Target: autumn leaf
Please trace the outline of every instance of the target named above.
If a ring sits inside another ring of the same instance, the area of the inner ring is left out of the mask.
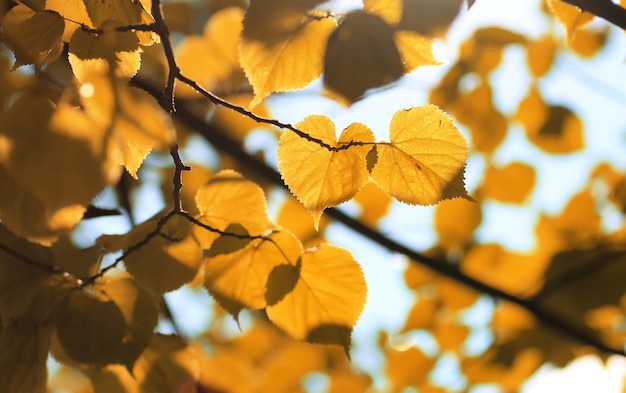
[[[401,391],[404,387],[418,386],[426,380],[431,370],[435,365],[436,359],[428,356],[419,349],[414,347],[403,350],[390,349],[386,351],[387,363],[387,373],[395,391]]]
[[[318,228],[320,218],[324,209],[349,200],[364,186],[369,176],[367,169],[366,157],[374,140],[373,132],[361,123],[353,123],[344,130],[337,141],[334,125],[330,119],[324,116],[316,115],[308,117],[296,125],[296,127],[327,146],[322,146],[317,142],[310,141],[290,131],[284,132],[281,136],[277,153],[278,165],[282,176],[292,192],[313,216],[315,228]]]
[[[252,239],[245,248],[228,254],[214,256],[206,259],[203,265],[204,283],[209,292],[230,312],[236,317],[242,308],[259,309],[265,307],[270,277],[276,267],[283,265],[295,265],[302,252],[302,247],[298,239],[285,230],[279,230],[265,239]]]
[[[0,366],[3,371],[0,375],[0,390],[4,392],[21,393],[46,393],[47,369],[46,363],[48,355],[50,338],[50,324],[40,324],[27,320],[20,319],[6,325],[0,331]]]
[[[137,0],[109,0],[105,2],[97,0],[83,0],[88,14],[90,18],[96,27],[101,27],[106,20],[116,20],[125,25],[139,24],[141,21],[141,12],[143,8],[141,3]]]
[[[390,126],[390,143],[381,143],[377,145],[378,161],[371,174],[373,181],[382,189],[400,201],[411,204],[430,205],[449,198],[461,197],[471,200],[464,187],[463,173],[468,151],[465,140],[448,116],[433,105],[419,107],[397,112],[392,119]]]
[[[18,5],[7,13],[2,21],[2,25],[5,42],[13,52],[15,56],[15,68],[28,64],[34,64],[38,66],[54,61],[61,54],[62,48],[61,37],[63,33],[65,23],[62,17],[56,11],[44,10],[35,12],[22,5]]]
[[[367,290],[362,271],[349,252],[334,246],[322,243],[319,247],[305,251],[299,262],[299,278],[294,289],[277,303],[266,308],[268,316],[272,322],[295,338],[315,343],[341,345],[347,353],[350,347],[352,330],[357,321],[365,303]],[[307,312],[300,312],[304,308]]]
[[[401,30],[411,30],[423,35],[431,36],[436,35],[443,35],[460,12],[463,0],[442,0],[434,2],[427,0],[403,0],[402,18],[398,24],[397,28]]]
[[[45,0],[45,8],[49,10],[55,11],[68,21],[70,20],[78,23],[65,23],[64,30],[61,39],[65,42],[69,42],[74,32],[79,29],[81,23],[89,27],[95,27],[92,22],[88,14],[83,0]]]
[[[254,107],[272,93],[292,90],[303,88],[319,76],[322,71],[322,55],[328,37],[336,25],[335,20],[322,14],[313,14],[307,17],[307,11],[321,1],[316,0],[300,1],[283,0],[261,1],[252,1],[244,18],[242,37],[239,46],[239,59],[247,77],[253,87],[255,96],[249,106]],[[302,61],[305,56],[307,61]]]
[[[547,35],[535,41],[530,41],[527,46],[527,61],[530,70],[534,77],[540,77],[546,74],[552,66],[556,55],[557,47],[554,38],[551,36]]]
[[[195,199],[197,207],[200,213],[199,220],[203,223],[219,231],[224,231],[229,225],[236,223],[245,229],[248,235],[255,236],[261,235],[272,227],[266,209],[266,200],[262,189],[254,183],[246,179],[240,174],[231,170],[223,170],[212,177],[209,182],[197,191]],[[201,228],[196,228],[195,233],[204,249],[209,249],[214,240],[219,237],[219,233]]]
[[[394,31],[380,16],[360,11],[354,11],[345,16],[338,28],[329,36],[324,59],[324,84],[331,92],[331,96],[346,104],[350,104],[358,100],[367,89],[384,85],[395,81],[405,73],[402,59],[394,41]]]
[[[535,184],[535,180],[536,176],[534,168],[526,164],[515,162],[502,168],[490,167],[487,171],[486,176],[481,189],[484,192],[484,196],[493,198],[500,202],[521,204],[527,200]]]
[[[445,249],[456,250],[462,249],[470,244],[473,238],[473,234],[480,224],[482,220],[482,214],[480,205],[476,203],[472,203],[466,200],[460,199],[454,199],[443,201],[437,205],[434,218],[434,227],[439,236],[439,242]]]
[[[123,342],[126,330],[126,323],[122,313],[115,303],[98,294],[93,295],[81,290],[75,290],[63,298],[55,308],[54,319],[56,333],[63,348],[71,359],[79,363],[96,364],[102,365],[110,363],[124,363],[124,357]]]

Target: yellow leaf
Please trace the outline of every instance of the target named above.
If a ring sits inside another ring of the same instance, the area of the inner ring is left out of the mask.
[[[430,358],[417,348],[412,347],[406,350],[400,351],[391,349],[386,351],[387,359],[387,374],[394,388],[394,391],[401,391],[406,387],[417,386],[424,382],[435,364],[437,358]]]
[[[282,230],[271,234],[267,240],[259,239],[252,240],[248,246],[236,252],[207,259],[204,263],[205,286],[209,291],[227,310],[236,316],[241,308],[261,309],[267,305],[266,297],[269,291],[270,277],[278,265],[295,265],[302,252],[302,247],[297,239],[287,231]]]
[[[523,255],[510,252],[496,244],[487,244],[473,247],[466,255],[461,264],[462,271],[486,284],[513,294],[527,296],[531,295],[540,289],[544,273],[548,267],[550,260],[539,254]]]
[[[39,66],[54,61],[61,53],[62,48],[61,37],[63,33],[65,21],[56,11],[44,10],[33,13],[30,9],[22,5],[18,5],[10,10],[4,17],[2,24],[4,39],[8,47],[13,50],[16,60],[14,68],[27,64],[33,64]]]
[[[526,164],[515,162],[502,168],[492,167],[488,169],[483,183],[481,189],[484,193],[484,196],[493,198],[499,202],[521,204],[526,201],[532,190],[535,184],[535,172],[534,168]]]
[[[300,239],[305,247],[316,245],[322,242],[321,234],[330,222],[328,217],[322,217],[319,226],[319,231],[315,230],[313,218],[303,205],[298,202],[296,198],[289,195],[281,208],[276,222],[281,226],[287,229]]]
[[[394,26],[398,24],[402,18],[403,4],[403,0],[363,0],[363,10],[368,13],[378,15],[388,24]]]
[[[549,153],[571,153],[580,150],[584,147],[583,134],[583,126],[581,121],[576,114],[569,109],[559,105],[548,105],[544,102],[540,93],[537,88],[533,87],[529,92],[528,96],[521,102],[517,112],[516,119],[520,121],[525,125],[528,139],[541,149]]]
[[[324,61],[324,84],[331,92],[331,96],[346,104],[351,104],[360,98],[367,89],[382,86],[393,82],[402,76],[405,70],[403,65],[401,56],[394,41],[393,29],[380,16],[360,11],[354,11],[346,15],[339,27],[329,36]]]
[[[587,57],[591,57],[598,53],[605,45],[607,43],[609,30],[605,29],[600,31],[584,30],[578,30],[571,44],[572,49],[580,56]]]
[[[46,9],[52,10],[57,12],[68,21],[65,25],[64,31],[61,39],[65,42],[69,42],[74,32],[83,24],[89,27],[95,27],[90,19],[85,6],[85,2],[82,0],[46,0],[45,5]],[[78,23],[69,22],[70,20]]]
[[[126,330],[126,324],[122,313],[115,303],[99,295],[92,296],[81,290],[75,290],[62,299],[56,307],[54,314],[54,321],[56,328],[56,333],[63,348],[72,360],[81,363],[105,365],[109,363],[123,363],[124,359],[123,342]]]
[[[267,314],[271,321],[296,339],[317,343],[341,345],[347,353],[350,346],[352,330],[357,321],[365,303],[367,289],[362,271],[349,252],[329,244],[321,244],[318,248],[305,251],[299,262],[300,276],[295,288],[276,304],[267,307]]]
[[[38,324],[28,320],[16,320],[0,329],[0,368],[0,391],[15,393],[46,393],[47,370],[46,363],[49,349],[50,335],[50,326]]]
[[[438,300],[441,306],[451,311],[458,311],[469,307],[473,305],[479,297],[479,293],[465,285],[448,278],[440,276],[435,280],[433,281],[436,286]]]
[[[265,392],[280,392],[284,393],[301,392],[303,380],[309,373],[322,370],[328,360],[326,354],[319,350],[319,348],[300,342],[294,342],[290,345],[288,345],[270,358],[263,365],[265,377],[258,391]],[[290,370],[286,374],[285,370]],[[293,361],[298,358],[297,362]]]
[[[323,53],[328,37],[336,25],[335,20],[329,17],[310,18],[303,14],[299,16],[297,27],[286,34],[281,33],[276,42],[273,41],[278,37],[267,37],[260,35],[250,28],[251,24],[271,25],[275,17],[268,13],[269,18],[252,21],[252,14],[249,9],[244,20],[244,28],[242,38],[239,45],[239,59],[247,77],[253,87],[255,96],[250,104],[251,108],[257,105],[272,93],[287,91],[303,88],[318,77],[322,73]],[[305,21],[301,22],[304,17]]]
[[[440,352],[451,351],[458,353],[462,353],[463,351],[462,345],[465,341],[469,333],[469,328],[464,325],[459,325],[455,323],[445,322],[438,321],[432,331],[435,338],[438,341]]]
[[[212,116],[210,122],[228,133],[228,135],[240,142],[243,142],[250,131],[257,129],[271,130],[274,131],[276,129],[257,122],[250,118],[230,109],[220,105],[215,108]],[[251,94],[243,93],[234,95],[227,96],[228,101],[236,105],[244,107],[254,98]],[[254,108],[254,114],[261,117],[270,118],[269,110],[265,104],[261,103]]]
[[[548,7],[551,13],[559,20],[566,30],[567,36],[567,42],[571,43],[577,30],[585,26],[593,19],[594,15],[588,12],[584,12],[579,8],[560,0],[547,0]]]
[[[169,220],[160,230],[157,235],[152,237],[148,242],[128,255],[124,260],[128,272],[132,274],[140,284],[154,295],[158,296],[178,288],[184,284],[190,282],[195,276],[202,261],[202,249],[191,232],[192,224],[182,217],[176,216]],[[136,227],[123,238],[123,248],[127,250],[141,242],[157,229],[156,219],[152,219]]]
[[[234,223],[241,225],[251,237],[261,235],[272,227],[266,209],[266,201],[262,189],[256,184],[246,179],[240,174],[231,170],[223,170],[211,178],[208,183],[198,190],[195,199],[200,215],[199,220],[217,230],[223,231],[230,225]],[[194,231],[203,248],[208,249],[219,234],[198,227]]]
[[[461,197],[471,200],[464,187],[463,174],[468,151],[465,139],[446,114],[433,105],[423,106],[397,112],[393,117],[390,126],[390,143],[381,143],[377,145],[378,161],[371,174],[374,182],[385,191],[400,201],[411,204],[430,205],[449,198]]]
[[[208,20],[204,28],[204,36],[189,35],[176,47],[176,60],[184,75],[194,80],[209,90],[214,90],[222,85],[228,87],[228,79],[233,74],[240,71],[239,58],[237,47],[240,39],[242,28],[243,10],[238,7],[232,7],[218,11]],[[177,96],[192,96],[197,97],[197,92],[186,85],[180,83],[177,87]]]
[[[139,24],[141,21],[141,12],[143,7],[140,1],[136,0],[109,0],[105,1],[97,0],[83,0],[88,14],[96,27],[102,27],[103,23],[108,20],[114,20],[119,21],[121,25],[128,25]]]
[[[527,60],[530,70],[535,77],[540,77],[546,74],[551,68],[555,58],[557,47],[554,39],[551,35],[547,35],[534,41],[530,41],[527,46]]]
[[[133,367],[132,374],[137,382],[140,392],[162,393],[183,392],[179,389],[189,380],[198,380],[200,376],[200,352],[198,348],[188,345],[181,337],[155,334],[149,347],[142,354]]]
[[[430,329],[435,321],[436,313],[439,307],[438,303],[436,299],[420,298],[413,306],[407,315],[404,326],[401,332],[405,332],[416,329]]]
[[[140,393],[138,384],[125,366],[117,364],[113,364],[105,367],[93,367],[87,368],[85,372],[91,380],[93,387],[93,393],[105,393],[109,392],[130,393]]]
[[[123,344],[124,357],[122,363],[130,367],[149,344],[155,327],[158,321],[159,309],[157,305],[157,300],[148,292],[141,287],[131,277],[117,277],[112,279],[99,281],[96,286],[96,291],[100,291],[118,307],[121,312],[126,324],[126,331]]]
[[[92,74],[87,77],[79,89],[83,93],[81,100],[89,119],[104,130],[108,130],[108,158],[116,164],[123,164],[133,178],[137,178],[137,170],[149,152],[153,150],[164,150],[172,144],[176,137],[175,131],[170,118],[151,95],[142,90],[128,86],[119,80],[112,80],[104,76]]]
[[[474,231],[480,224],[482,220],[481,206],[477,203],[472,203],[466,200],[458,199],[444,201],[437,205],[434,218],[434,227],[439,236],[439,244],[449,250],[454,250],[463,249],[471,243]]]
[[[45,92],[31,91],[23,95],[12,107],[4,118],[0,135],[5,140],[8,147],[5,151],[0,151],[0,163],[17,179],[50,207],[56,208],[73,204],[87,204],[106,185],[97,150],[91,148],[94,137],[85,129],[82,135],[70,134],[71,130],[63,129],[64,124],[57,124],[57,116],[53,103],[45,96]],[[30,116],[35,112],[39,116]],[[57,152],[64,152],[60,156]],[[75,187],[78,183],[82,187]]]
[[[115,31],[114,28],[119,26],[118,22],[108,20],[103,27],[103,33],[97,33],[81,29],[75,30],[70,41],[68,58],[74,74],[79,81],[86,82],[90,74],[108,74],[111,69],[114,73],[118,78],[129,79],[135,75],[140,66],[141,56],[138,37],[135,33],[128,31]]]
[[[329,375],[330,379],[330,385],[328,393],[341,393],[345,392],[364,393],[370,391],[373,381],[371,376],[364,374],[357,374],[350,372],[343,372],[334,372]]]
[[[502,386],[504,391],[517,391],[522,383],[542,364],[542,357],[540,352],[537,348],[529,347],[520,349],[513,360],[511,365],[507,367],[494,361],[488,357],[480,358],[473,358],[467,357],[461,361],[461,369],[464,374],[470,383],[474,384],[489,383],[497,383]]]
[[[403,0],[402,18],[397,27],[400,30],[411,30],[423,35],[443,35],[459,13],[463,0],[441,0],[437,1],[423,0]]]
[[[442,64],[434,58],[432,51],[433,40],[431,39],[410,31],[397,31],[394,36],[394,40],[399,51],[404,67],[406,73],[410,72],[421,66],[433,66]]]
[[[363,124],[353,123],[344,130],[337,141],[333,122],[327,117],[313,114],[297,124],[296,128],[328,145],[324,147],[317,143],[305,139],[290,131],[285,131],[281,136],[277,153],[278,166],[282,176],[291,191],[313,216],[315,228],[318,228],[320,218],[324,209],[349,200],[364,186],[370,176],[367,169],[366,155],[371,149],[374,138],[372,131]],[[363,142],[367,145],[345,146],[357,142]]]

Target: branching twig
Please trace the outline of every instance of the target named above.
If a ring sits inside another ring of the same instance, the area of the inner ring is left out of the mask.
[[[182,212],[181,191],[183,186],[182,179],[182,172],[191,170],[191,167],[187,166],[183,164],[179,155],[178,148],[178,144],[172,146],[170,150],[170,154],[172,157],[175,165],[175,169],[172,181],[173,183],[173,189],[172,194],[173,196],[174,206],[173,210],[176,212]]]

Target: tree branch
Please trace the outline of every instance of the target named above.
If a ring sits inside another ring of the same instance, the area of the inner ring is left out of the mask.
[[[563,1],[604,19],[618,27],[626,30],[626,9],[625,9],[609,0],[563,0]]]
[[[377,231],[348,216],[339,210],[331,208],[326,210],[326,214],[358,233],[376,243],[390,250],[407,256],[412,262],[421,264],[444,276],[448,277],[479,292],[516,304],[525,309],[541,322],[547,326],[575,340],[607,353],[626,356],[625,352],[619,349],[609,347],[583,327],[573,325],[554,315],[553,311],[544,309],[537,301],[520,298],[508,293],[492,287],[464,274],[454,264],[428,257],[389,238]],[[218,149],[230,155],[255,174],[276,185],[286,188],[279,173],[260,160],[246,153],[238,143],[232,139],[222,130],[208,124],[185,105],[185,101],[179,101],[176,116],[178,120],[197,132]],[[153,94],[158,94],[157,90],[139,80],[134,80],[137,86]]]

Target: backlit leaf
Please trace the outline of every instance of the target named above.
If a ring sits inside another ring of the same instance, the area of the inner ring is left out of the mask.
[[[420,298],[413,306],[407,315],[402,332],[405,332],[416,329],[427,329],[431,328],[435,321],[435,318],[438,307],[438,302],[434,299],[424,299]]]
[[[267,314],[271,321],[296,339],[317,343],[341,345],[347,353],[350,346],[352,330],[357,321],[365,303],[367,290],[362,271],[348,251],[326,244],[322,244],[317,248],[305,251],[300,260],[300,277],[294,289],[275,305],[267,307]]]
[[[149,345],[154,329],[157,324],[159,311],[156,299],[148,292],[138,285],[134,280],[129,277],[118,277],[100,283],[96,286],[97,290],[103,292],[107,298],[111,300],[120,310],[124,319],[127,328],[123,343],[125,355],[122,362],[130,367],[145,348]]]
[[[181,337],[155,334],[149,346],[135,364],[132,374],[140,387],[140,392],[166,393],[181,392],[180,388],[189,380],[198,380],[200,376],[200,352],[198,348],[187,344]]]
[[[65,42],[69,42],[73,34],[80,27],[79,22],[89,27],[95,27],[92,22],[88,14],[83,0],[45,0],[45,4],[46,8],[57,12],[69,22],[65,24],[64,32],[61,39]],[[78,23],[72,23],[68,20],[74,21]]]
[[[577,30],[585,26],[593,19],[594,15],[588,12],[584,12],[579,8],[560,0],[547,0],[548,8],[561,23],[566,30],[568,43],[572,41]]]
[[[191,78],[207,89],[212,90],[222,87],[228,87],[228,79],[234,73],[241,70],[239,63],[239,57],[237,48],[242,30],[243,11],[238,7],[231,7],[219,11],[210,18],[205,26],[203,36],[188,35],[176,48],[176,57],[177,63],[186,77]],[[180,83],[177,87],[177,96],[179,92],[184,96],[198,96],[196,92],[186,85]]]
[[[57,334],[63,348],[74,361],[81,363],[94,364],[123,363],[124,359],[123,342],[126,330],[126,323],[122,313],[115,303],[100,295],[91,295],[80,289],[72,292],[59,302],[55,310],[54,319]]]
[[[578,30],[571,44],[572,49],[580,56],[587,57],[591,57],[595,55],[604,47],[608,40],[608,35],[609,31],[608,29],[597,31],[587,29],[582,30]]]
[[[128,25],[139,24],[141,21],[141,12],[143,8],[139,0],[109,0],[105,1],[95,0],[83,0],[87,11],[91,19],[96,27],[101,27],[106,20],[117,20],[123,25]]]
[[[282,176],[292,192],[313,216],[315,228],[318,228],[320,218],[324,209],[349,200],[362,188],[369,178],[367,169],[366,156],[374,139],[372,131],[363,124],[353,123],[345,129],[337,141],[334,125],[330,119],[324,116],[314,115],[306,118],[295,126],[312,137],[318,139],[328,145],[324,148],[317,143],[307,140],[290,131],[285,131],[281,136],[277,153],[278,166]],[[331,149],[357,142],[369,143],[363,146],[358,145],[334,151]]]
[[[481,189],[484,192],[484,196],[493,198],[499,202],[522,204],[529,196],[535,184],[535,172],[534,168],[526,164],[515,162],[502,168],[490,167],[487,171],[486,176]]]
[[[192,224],[183,218],[175,216],[166,223],[156,235],[152,236],[146,244],[128,255],[124,260],[127,269],[140,284],[154,295],[158,296],[178,288],[193,279],[202,261],[202,249],[191,232]],[[157,229],[157,224],[153,218],[138,226],[126,235],[123,243],[126,250],[142,241]]]
[[[403,2],[402,0],[363,0],[363,10],[368,13],[378,15],[388,24],[394,26],[398,24],[402,18]]]
[[[394,36],[394,39],[402,59],[406,73],[408,73],[421,66],[433,66],[442,64],[434,58],[432,51],[433,40],[410,31],[397,31]]]
[[[89,119],[103,129],[112,131],[108,145],[108,150],[109,159],[115,163],[124,165],[131,176],[137,178],[137,171],[147,154],[153,150],[165,150],[174,142],[176,135],[170,118],[151,95],[142,90],[125,85],[122,81],[109,79],[103,76],[89,75],[80,88],[87,93],[82,95],[81,100]]]
[[[367,89],[382,86],[395,81],[404,74],[404,68],[401,56],[396,46],[392,29],[380,16],[360,11],[354,11],[346,15],[339,27],[329,36],[324,59],[324,84],[336,98],[347,104],[351,104],[360,98]]]
[[[456,128],[451,119],[434,105],[427,105],[397,112],[393,117],[390,126],[390,143],[382,143],[377,146],[378,161],[371,174],[374,181],[379,187],[400,201],[411,204],[430,205],[449,198],[462,197],[471,200],[464,187],[463,174],[468,151],[465,139]]]
[[[114,28],[119,26],[118,22],[108,20],[102,33],[97,33],[81,29],[75,30],[70,41],[68,58],[77,79],[82,82],[86,82],[90,74],[106,74],[113,68],[116,76],[120,78],[129,79],[135,75],[140,66],[141,55],[139,48],[139,41],[137,35],[129,31],[115,31]]]
[[[232,223],[236,223],[244,227],[250,236],[261,235],[269,229],[271,225],[266,209],[266,201],[262,189],[256,184],[246,179],[240,174],[231,170],[223,170],[211,178],[208,183],[198,190],[195,199],[200,215],[200,221],[216,229],[223,231]],[[203,247],[208,249],[219,234],[205,230],[198,227],[195,232]]]
[[[553,37],[547,34],[546,36],[542,37],[535,41],[529,41],[527,48],[527,59],[530,70],[535,77],[540,77],[546,74],[550,69],[555,58],[557,47]]]
[[[373,183],[368,183],[354,196],[354,201],[360,205],[361,209],[361,213],[359,216],[359,220],[369,226],[375,228],[379,220],[384,217],[391,207],[392,198]]]
[[[297,237],[303,244],[306,247],[319,244],[322,240],[321,234],[330,222],[329,217],[323,217],[320,221],[318,230],[315,230],[313,218],[303,205],[290,195],[282,206],[278,215],[276,223],[287,229]]]
[[[50,336],[50,326],[36,323],[28,320],[17,320],[0,329],[0,370],[0,391],[15,393],[46,393],[47,370],[46,361],[48,356]]]
[[[239,48],[239,59],[247,77],[253,87],[255,97],[249,106],[254,107],[273,92],[280,92],[303,88],[319,76],[322,71],[322,57],[327,38],[335,27],[335,20],[324,15],[309,17],[306,14],[310,2],[312,7],[319,1],[287,1],[283,0],[261,1],[252,1],[244,20],[244,27]]]
[[[5,43],[14,51],[15,59],[15,68],[27,64],[34,64],[38,66],[54,61],[61,54],[62,46],[61,39],[64,29],[64,20],[57,12],[46,10],[39,11],[34,13],[25,6],[19,5],[10,10],[2,21],[2,25]]]
[[[268,240],[258,239],[251,240],[247,247],[233,253],[207,258],[204,263],[205,286],[218,300],[227,299],[229,304],[255,309],[263,308],[267,305],[266,298],[271,274],[277,266],[286,264],[295,266],[302,251],[302,247],[297,239],[287,231],[282,230],[272,234]],[[234,310],[224,307],[236,316],[239,310]]]

